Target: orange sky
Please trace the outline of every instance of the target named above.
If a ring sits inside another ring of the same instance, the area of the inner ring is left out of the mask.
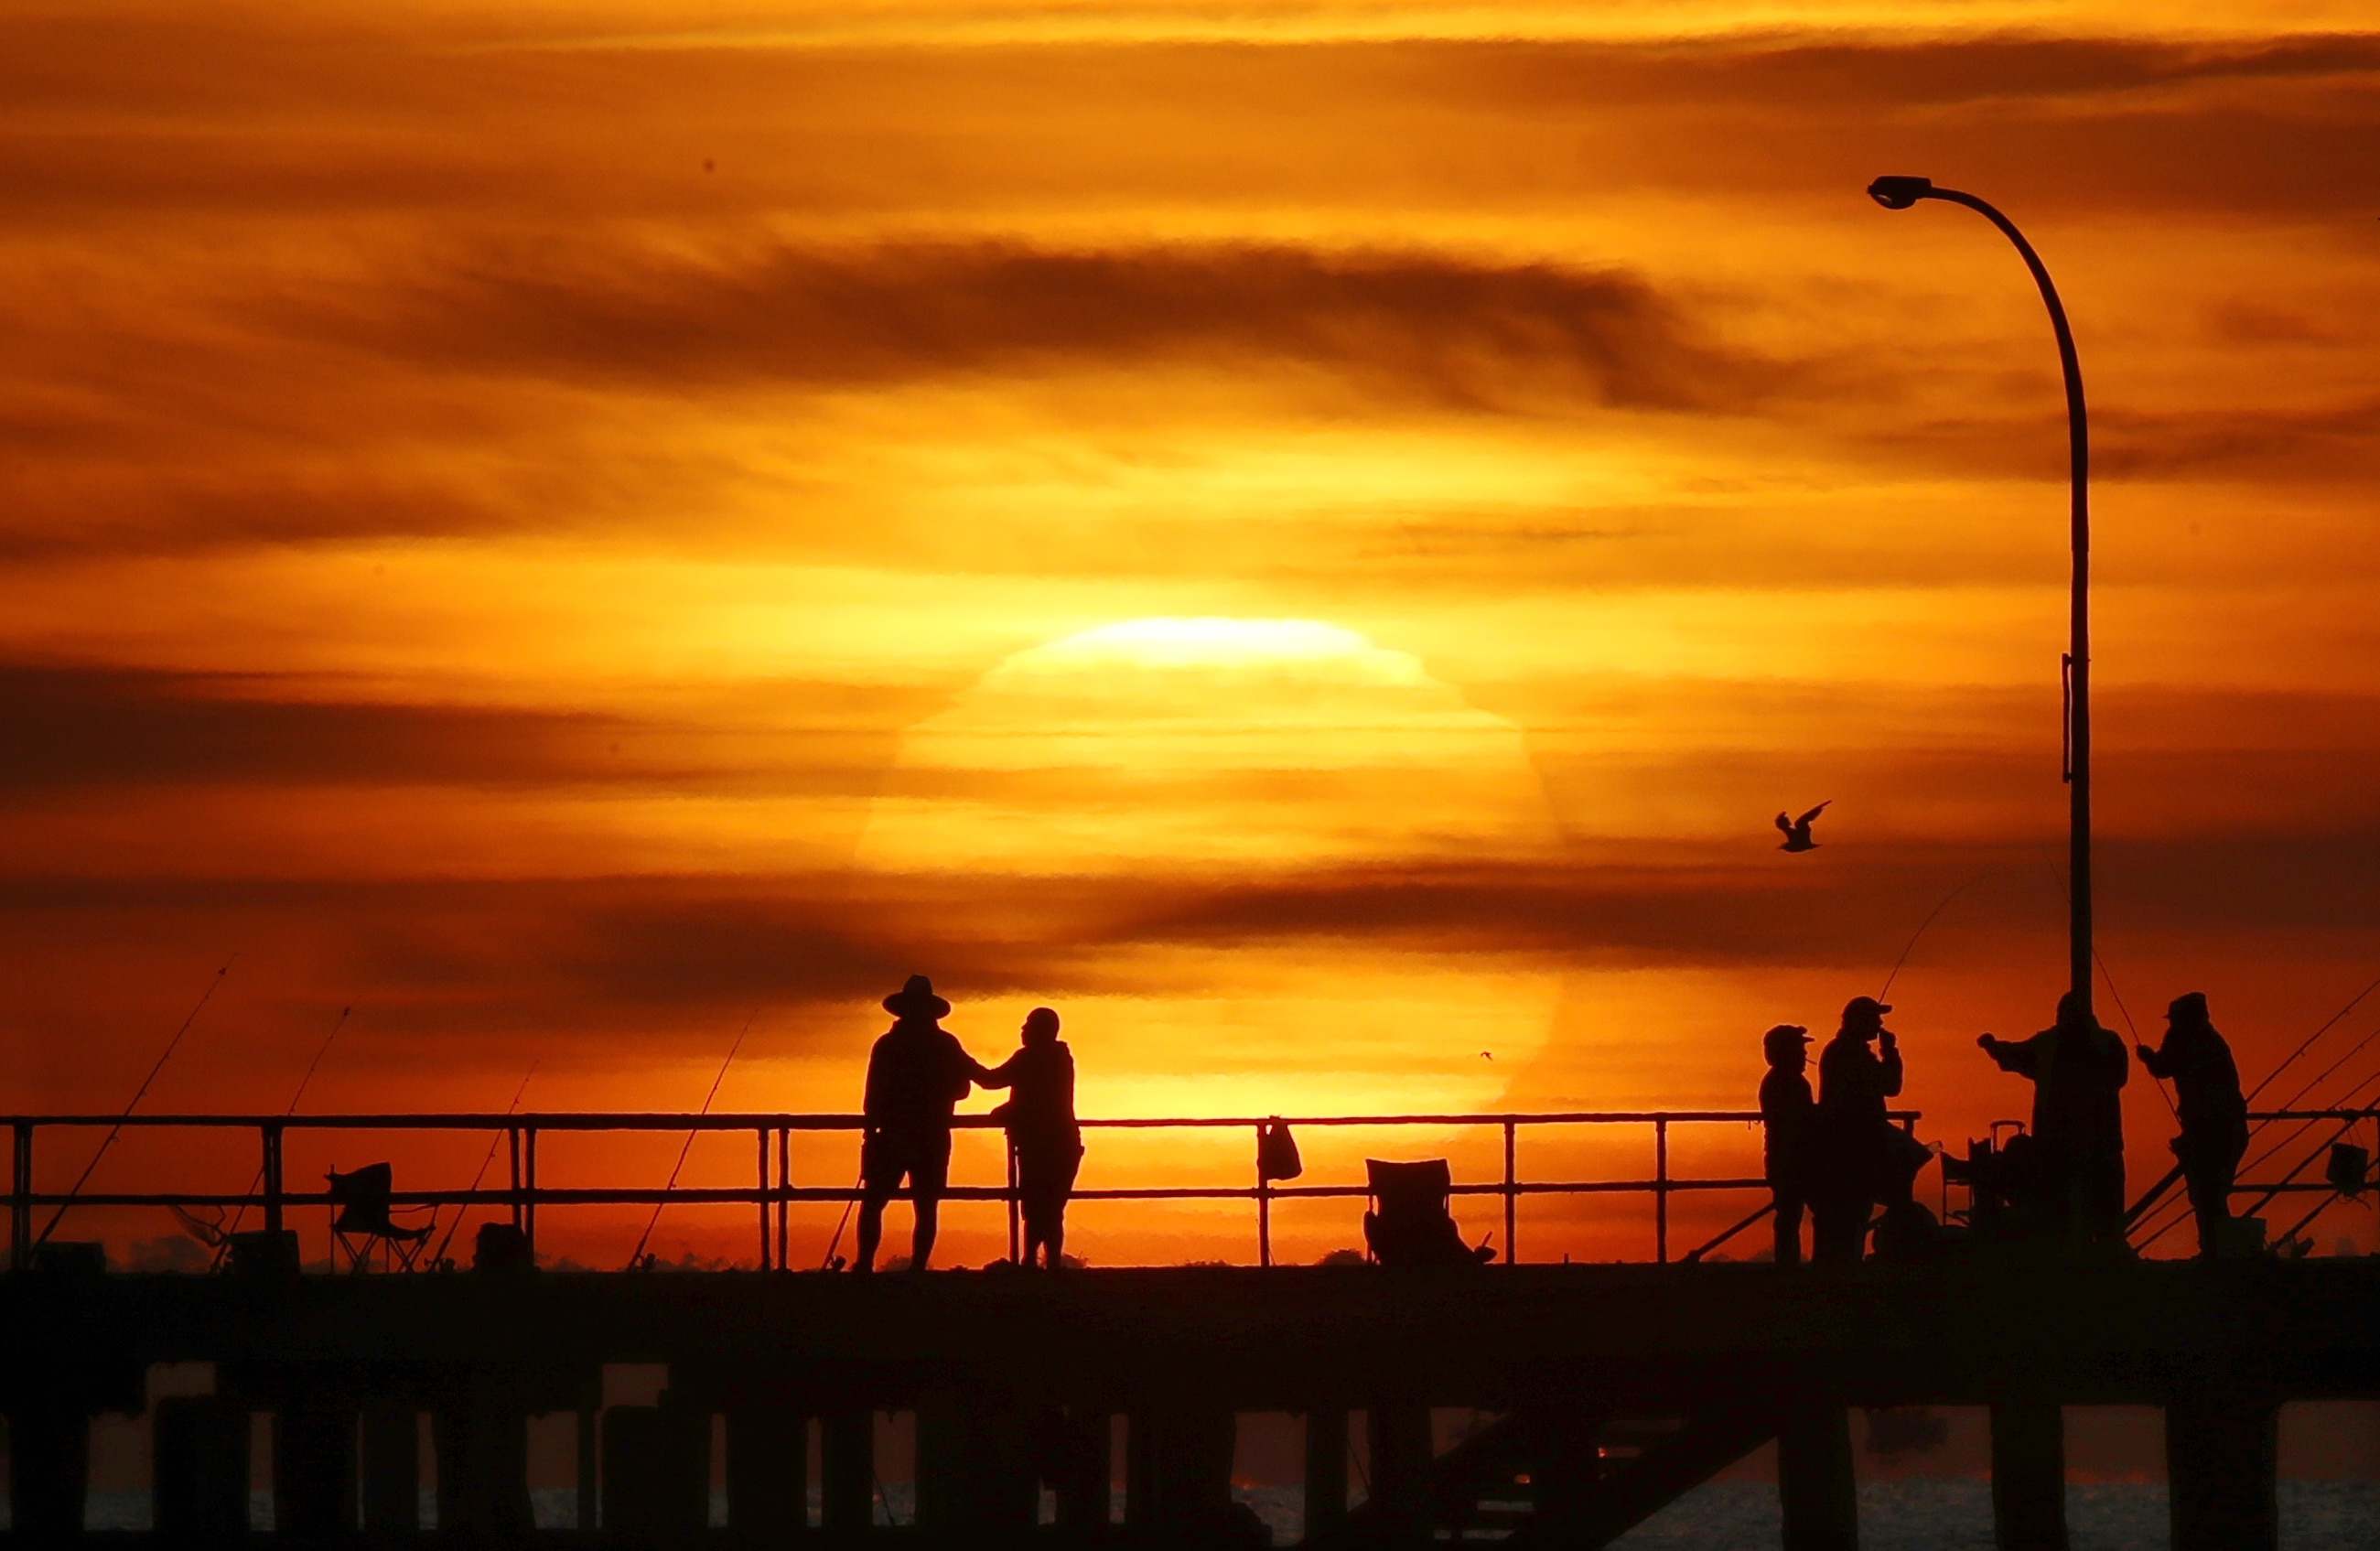
[[[1986,194],[2027,227],[2066,291],[2096,410],[2102,952],[2132,1019],[2202,988],[2255,1077],[2380,971],[2372,354],[2380,300],[2380,42],[2348,5],[2168,7],[2151,36],[2132,6],[838,5],[526,6],[15,6],[0,28],[0,979],[13,1109],[116,1109],[221,963],[239,961],[147,1108],[279,1108],[341,1005],[356,1007],[309,1108],[501,1108],[536,1060],[529,1108],[694,1107],[736,1029],[759,1010],[722,1107],[847,1109],[881,994],[923,969],[961,1004],[951,1026],[990,1058],[1037,1001],[1065,1012],[1089,1113],[1747,1105],[1767,1023],[1827,1027],[1958,886],[1892,990],[1927,1133],[1955,1145],[2028,1099],[1971,1041],[2042,1026],[2063,973],[2057,678],[2065,576],[2060,408],[2048,333],[2017,260],[1980,221],[1941,205],[1888,216],[1860,194],[1876,173],[1915,171]],[[1240,1218],[1082,1234],[1093,1260],[1247,1252]],[[2162,1173],[2168,1112],[2144,1080],[2128,1097],[2136,1174]],[[1825,799],[1818,853],[1781,856],[1767,816]],[[744,1230],[692,1214],[662,1245],[743,1254]],[[1574,1224],[1524,1248],[1643,1253]],[[1354,1237],[1317,1207],[1300,1254]]]

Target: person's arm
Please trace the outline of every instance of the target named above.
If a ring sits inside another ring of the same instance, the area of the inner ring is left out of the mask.
[[[2036,1036],[2021,1041],[2001,1040],[1987,1033],[1979,1037],[1977,1044],[2002,1070],[2030,1077],[2035,1075],[2037,1064]]]
[[[1882,1035],[1883,1048],[1880,1057],[1880,1095],[1886,1098],[1897,1097],[1903,1091],[1904,1069],[1902,1058],[1893,1035]]]
[[[2153,1048],[2143,1042],[2137,1045],[2137,1053],[2143,1067],[2155,1078],[2168,1079],[2176,1075],[2180,1063],[2167,1052]]]
[[[969,1059],[973,1070],[972,1078],[975,1084],[988,1089],[1007,1088],[1013,1086],[1016,1080],[1016,1070],[1021,1055],[1020,1051],[996,1068],[985,1068]]]

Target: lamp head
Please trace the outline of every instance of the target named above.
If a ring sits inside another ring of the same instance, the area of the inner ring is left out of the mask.
[[[1930,195],[1935,188],[1929,177],[1907,176],[1886,176],[1874,179],[1866,191],[1874,200],[1885,209],[1898,211],[1909,209],[1918,200]]]

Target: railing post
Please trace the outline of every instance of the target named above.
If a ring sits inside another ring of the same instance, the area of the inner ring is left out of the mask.
[[[522,1151],[520,1128],[516,1125],[507,1127],[509,1189],[513,1225],[516,1230],[523,1227],[523,1207],[520,1193],[522,1182]]]
[[[1022,1258],[1019,1183],[1016,1154],[1014,1143],[1004,1137],[1004,1148],[1007,1163],[1007,1201],[1009,1223],[1010,1260],[1012,1264],[1020,1263]]]
[[[261,1129],[265,1232],[276,1235],[282,1231],[284,1223],[283,1127],[277,1122],[268,1122]]]
[[[776,1213],[777,1245],[776,1263],[781,1271],[789,1269],[789,1212],[792,1183],[790,1169],[790,1125],[781,1125],[777,1133],[777,1167],[779,1192]]]
[[[1657,1263],[1668,1263],[1668,1241],[1669,1215],[1668,1121],[1665,1117],[1655,1120],[1657,1160],[1655,1193],[1656,1206]]]
[[[1269,1267],[1272,1264],[1269,1228],[1271,1193],[1265,1165],[1263,1140],[1265,1128],[1261,1122],[1256,1128],[1257,1189],[1259,1239],[1259,1262],[1261,1266]]]
[[[769,1132],[764,1125],[756,1131],[759,1186],[757,1194],[759,1237],[759,1267],[763,1272],[771,1268],[771,1242]]]
[[[1504,1158],[1504,1224],[1506,1242],[1505,1261],[1507,1265],[1517,1264],[1516,1230],[1517,1179],[1516,1174],[1516,1122],[1508,1117],[1503,1123]]]
[[[34,1126],[32,1121],[20,1120],[14,1123],[12,1144],[11,1251],[10,1261],[12,1270],[22,1271],[30,1267],[32,1210],[31,1203]]]
[[[535,1266],[538,1128],[531,1126],[525,1128],[522,1136],[523,1165],[520,1217],[526,1251],[530,1265]]]

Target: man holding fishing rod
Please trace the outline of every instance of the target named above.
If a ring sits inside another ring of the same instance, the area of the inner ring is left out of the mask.
[[[2168,1031],[2160,1049],[2139,1044],[2137,1056],[2153,1076],[2171,1079],[2176,1084],[2180,1133],[2170,1144],[2182,1170],[2188,1195],[2196,1216],[2202,1258],[2216,1257],[2229,1217],[2228,1199],[2239,1165],[2249,1143],[2247,1105],[2235,1061],[2226,1040],[2212,1024],[2204,993],[2190,991],[2169,1004]]]

